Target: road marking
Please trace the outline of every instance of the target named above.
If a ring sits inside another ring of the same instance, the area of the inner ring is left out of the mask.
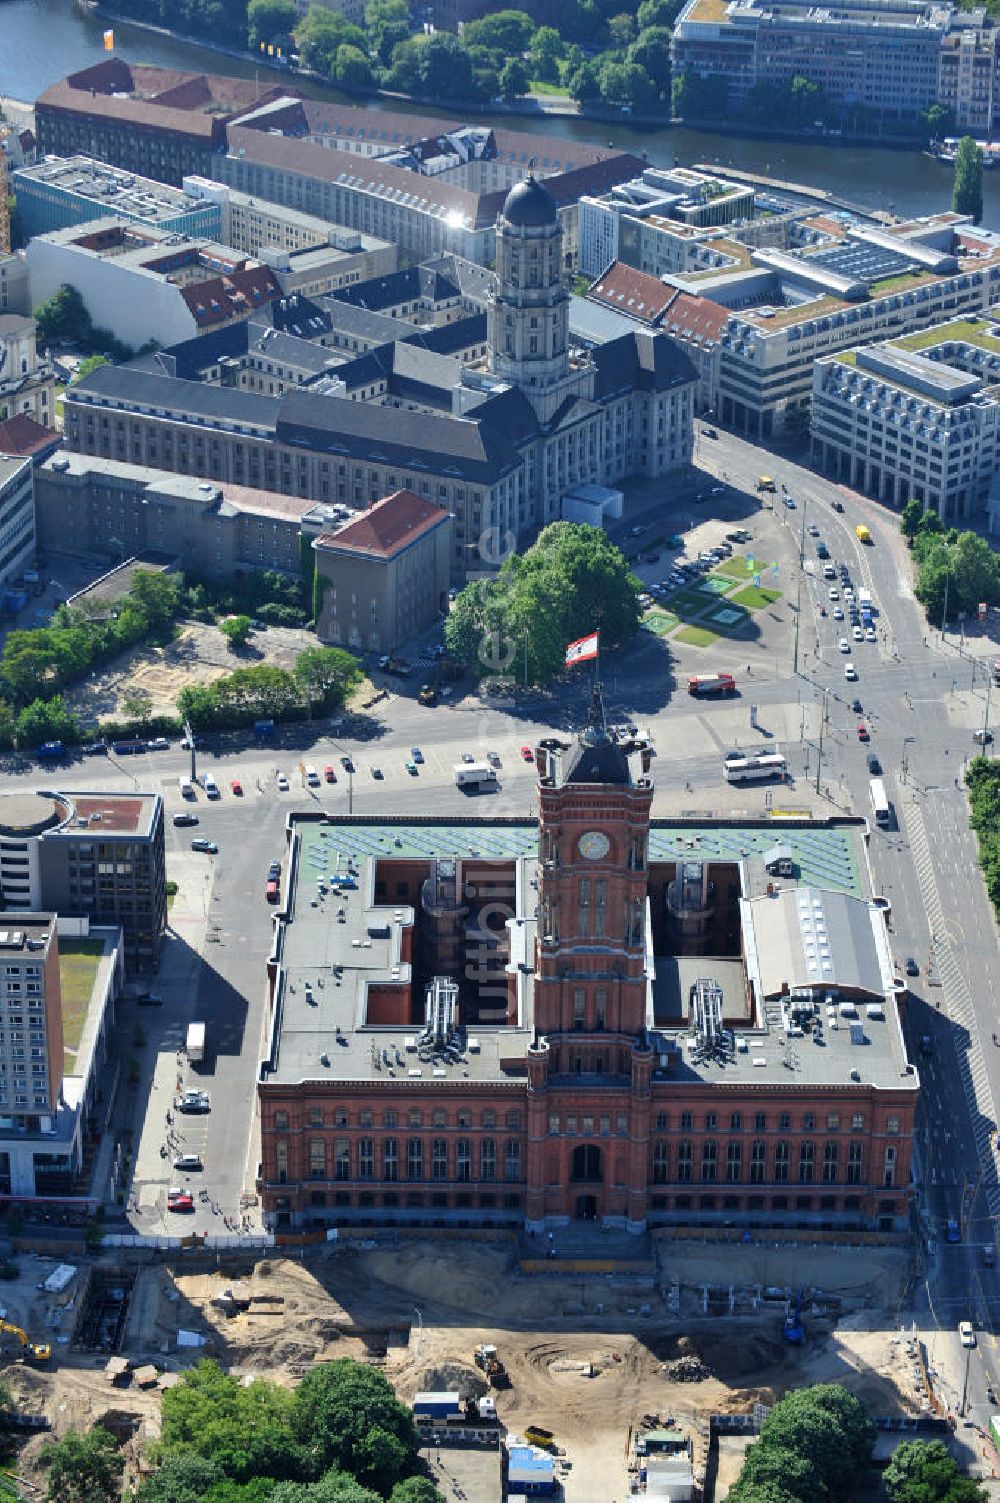
[[[990,1124],[996,1120],[996,1110],[982,1050],[977,1019],[967,983],[955,956],[941,900],[922,811],[918,803],[912,799],[904,803],[904,818],[925,910],[932,932],[931,951],[944,996],[947,1016],[967,1034],[968,1048],[956,1047],[956,1056],[979,1160],[989,1153],[992,1161],[993,1135]],[[987,1184],[986,1190],[990,1216],[1000,1216],[1000,1186]]]

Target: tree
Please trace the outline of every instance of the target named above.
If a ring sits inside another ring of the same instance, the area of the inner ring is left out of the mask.
[[[306,1452],[292,1434],[288,1424],[294,1403],[292,1395],[272,1383],[260,1379],[244,1387],[212,1361],[203,1360],[163,1397],[161,1441],[167,1452],[190,1452],[211,1459],[227,1477],[245,1483],[258,1476],[290,1481],[309,1474]]]
[[[665,27],[652,27],[641,32],[635,44],[629,50],[628,61],[637,64],[643,68],[660,98],[667,101],[670,96],[671,72],[671,59],[670,52],[671,34]]]
[[[327,78],[332,78],[336,64],[338,49],[343,45],[353,46],[366,55],[366,38],[361,28],[348,22],[341,14],[318,4],[313,4],[295,31],[295,37],[303,62]]]
[[[965,136],[960,140],[956,153],[954,169],[953,210],[957,213],[972,216],[974,223],[978,224],[982,218],[983,206],[983,153],[971,137]]]
[[[21,710],[17,717],[14,729],[14,739],[19,747],[30,747],[57,740],[70,744],[79,740],[80,734],[77,718],[65,705],[61,695],[48,700],[35,699]]]
[[[480,18],[466,22],[463,27],[462,38],[467,47],[479,46],[496,53],[502,58],[521,57],[531,44],[536,29],[533,19],[524,11],[509,9],[494,12]]]
[[[851,1492],[858,1474],[869,1459],[876,1431],[860,1402],[838,1384],[819,1384],[789,1394],[773,1409],[761,1428],[759,1445],[788,1449],[802,1457],[815,1471],[814,1485],[822,1487],[834,1503],[841,1503]]]
[[[46,1497],[49,1503],[116,1503],[120,1495],[120,1478],[125,1465],[114,1437],[103,1427],[97,1426],[85,1434],[70,1432],[57,1441],[48,1441],[43,1445],[39,1458],[48,1473]]]
[[[37,324],[37,338],[42,345],[61,339],[88,344],[91,335],[92,323],[81,295],[75,287],[64,283],[55,293],[35,310],[33,315]]]
[[[986,1490],[972,1479],[962,1475],[956,1462],[942,1441],[903,1441],[896,1449],[884,1473],[885,1489],[892,1503],[985,1503]]]
[[[534,79],[547,82],[558,82],[560,77],[559,64],[566,51],[565,45],[558,31],[550,26],[541,26],[535,33],[532,39],[530,49],[530,69]]]
[[[602,94],[601,81],[592,62],[585,61],[567,77],[566,83],[570,97],[582,104],[592,103],[600,99]]]
[[[728,83],[725,78],[714,75],[701,75],[686,71],[674,77],[672,84],[672,108],[674,116],[693,119],[718,118],[724,115],[728,107]]]
[[[252,634],[252,627],[251,618],[243,613],[229,617],[221,623],[220,628],[221,633],[227,640],[229,651],[235,651],[245,646]]]
[[[471,63],[467,51],[457,37],[443,31],[421,38],[419,88],[423,95],[432,99],[469,99],[475,92]]]
[[[396,1485],[389,1499],[389,1503],[445,1503],[439,1490],[428,1477],[416,1475],[405,1479]]]
[[[529,91],[530,83],[527,69],[520,57],[509,57],[502,67],[499,77],[499,85],[501,96],[506,100],[510,101],[523,96]]]
[[[110,363],[104,355],[94,354],[86,358],[80,363],[72,380],[71,385],[84,379],[95,370]]]
[[[636,39],[636,26],[634,17],[626,12],[622,12],[611,16],[607,23],[608,35],[612,47],[620,51],[625,51]]]
[[[825,107],[824,92],[820,85],[800,75],[796,75],[791,81],[786,94],[786,113],[790,124],[807,125],[822,117]]]
[[[384,67],[389,65],[394,47],[409,37],[409,16],[406,0],[368,0],[366,7],[366,26],[371,50]]]
[[[126,719],[140,725],[146,723],[150,720],[152,711],[152,700],[149,691],[136,686],[123,693],[121,701],[121,709]]]
[[[778,1444],[765,1445],[758,1442],[748,1449],[738,1483],[739,1499],[734,1501],[756,1499],[760,1486],[775,1486],[807,1503],[822,1503],[827,1494],[821,1478],[817,1476],[811,1463],[801,1454]]]
[[[920,113],[920,118],[928,140],[938,140],[951,133],[954,122],[954,113],[950,107],[936,102]]]
[[[398,1399],[383,1373],[348,1358],[331,1361],[306,1373],[295,1394],[292,1418],[293,1430],[321,1469],[336,1467],[348,1471],[362,1483],[385,1493],[414,1469],[418,1452],[418,1436],[411,1413]]]
[[[138,1491],[136,1503],[201,1503],[211,1487],[223,1479],[222,1469],[212,1459],[185,1452],[165,1454],[157,1471],[144,1480]]]
[[[654,27],[672,30],[685,0],[642,0],[637,12],[637,22],[640,32]]]
[[[346,651],[336,648],[311,647],[303,650],[297,657],[293,672],[310,710],[318,701],[327,711],[341,707],[351,689],[360,681],[362,674],[358,661]]]
[[[359,48],[343,43],[337,50],[331,77],[334,83],[345,89],[360,91],[371,90],[374,86],[374,77],[370,62],[364,53]]]
[[[902,532],[911,542],[918,532],[921,519],[924,512],[923,502],[912,498],[903,507],[900,518],[900,527]]]
[[[296,11],[292,0],[249,0],[247,8],[247,45],[251,51],[257,51],[262,44],[269,44],[287,39],[295,29]]]
[[[336,1469],[330,1471],[317,1482],[305,1484],[282,1484],[269,1495],[268,1503],[383,1503],[380,1495],[365,1487],[347,1473]]]

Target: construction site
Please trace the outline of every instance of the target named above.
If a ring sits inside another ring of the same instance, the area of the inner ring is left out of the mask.
[[[912,1272],[905,1248],[659,1241],[649,1271],[596,1271],[582,1262],[554,1259],[549,1273],[525,1272],[512,1242],[413,1238],[390,1242],[347,1242],[221,1259],[195,1247],[169,1259],[131,1252],[80,1259],[68,1278],[54,1259],[22,1254],[17,1278],[4,1285],[5,1321],[27,1337],[6,1339],[7,1377],[27,1433],[16,1467],[25,1482],[39,1484],[37,1430],[56,1435],[104,1423],[125,1446],[131,1477],[142,1476],[144,1450],[158,1434],[161,1396],[195,1362],[208,1355],[232,1372],[294,1385],[313,1364],[346,1356],[377,1365],[409,1405],[421,1394],[450,1392],[472,1402],[487,1396],[507,1442],[537,1438],[558,1456],[558,1482],[568,1503],[624,1497],[639,1486],[643,1431],[682,1435],[690,1462],[691,1496],[724,1498],[761,1412],[788,1390],[819,1381],[843,1382],[876,1415],[926,1423],[946,1405],[935,1389],[934,1336],[899,1329],[899,1311]],[[731,1416],[735,1436],[714,1445],[719,1416]]]

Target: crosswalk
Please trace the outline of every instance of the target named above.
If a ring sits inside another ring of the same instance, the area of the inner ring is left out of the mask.
[[[980,1162],[992,1154],[992,1122],[996,1121],[996,1110],[985,1065],[977,1021],[969,988],[954,952],[940,895],[922,811],[912,796],[903,803],[904,818],[912,856],[932,937],[931,953],[944,996],[947,1014],[952,1023],[966,1035],[967,1047],[956,1047],[957,1063]],[[991,1217],[1000,1216],[1000,1189],[992,1174],[985,1187]]]

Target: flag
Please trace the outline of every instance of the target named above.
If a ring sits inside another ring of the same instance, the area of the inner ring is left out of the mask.
[[[568,644],[565,657],[566,666],[571,666],[581,662],[596,659],[598,655],[599,631]]]
[[[113,29],[106,29],[103,34],[103,44],[105,52],[112,52],[114,49],[114,33]]]

